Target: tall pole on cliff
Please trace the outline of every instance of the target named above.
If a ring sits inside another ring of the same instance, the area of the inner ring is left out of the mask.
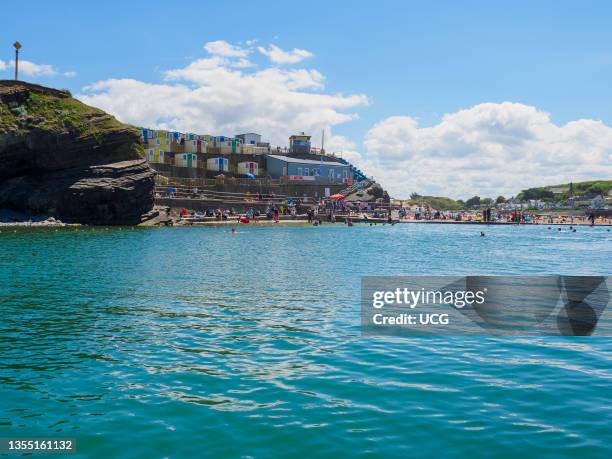
[[[13,46],[15,47],[15,79],[17,82],[18,78],[18,65],[19,53],[19,49],[23,46],[17,41],[16,41]]]
[[[324,152],[324,128],[322,131],[321,151],[321,154],[325,153]]]

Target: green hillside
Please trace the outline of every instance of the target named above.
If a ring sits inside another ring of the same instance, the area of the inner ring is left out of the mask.
[[[434,209],[439,210],[461,210],[465,208],[465,206],[462,202],[456,201],[452,199],[447,197],[427,196],[415,196],[407,202],[406,200],[406,205],[428,206]]]
[[[594,181],[588,181],[536,187],[523,190],[516,196],[520,200],[538,199],[546,201],[565,201],[572,196],[578,196],[586,194],[598,194],[607,195],[612,186],[612,180],[598,180]],[[558,192],[558,190],[566,190],[562,192]],[[557,193],[552,191],[557,189]]]

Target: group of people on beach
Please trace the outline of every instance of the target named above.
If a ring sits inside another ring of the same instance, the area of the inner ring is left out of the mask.
[[[596,225],[612,225],[612,215],[597,215],[591,211],[583,215],[540,214],[526,211],[497,211],[491,207],[476,211],[441,211],[427,206],[412,208],[393,207],[380,203],[370,203],[346,202],[341,199],[313,199],[308,202],[296,199],[268,200],[266,207],[254,205],[247,207],[246,212],[236,211],[234,207],[227,209],[216,208],[199,212],[183,208],[180,213],[181,219],[194,220],[214,217],[215,221],[227,221],[236,218],[238,222],[247,223],[263,218],[277,222],[284,216],[294,220],[305,219],[310,224],[321,224],[325,221],[332,223],[338,221],[374,219],[388,221],[443,221],[482,223],[547,224]],[[255,199],[264,198],[263,194]]]
[[[441,211],[425,207],[418,207],[411,211],[407,209],[401,208],[397,210],[398,216],[400,220],[452,221],[461,222],[507,223],[528,224],[547,224],[608,225],[612,224],[612,215],[597,215],[593,212],[587,212],[583,215],[543,214],[519,210],[502,212],[487,208],[477,212],[463,211]]]

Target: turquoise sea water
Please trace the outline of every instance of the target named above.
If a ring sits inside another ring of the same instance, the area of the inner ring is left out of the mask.
[[[0,227],[0,437],[72,437],[77,439],[77,457],[335,457],[353,455],[376,457],[609,457],[612,452],[612,341],[606,338],[393,338],[361,337],[359,326],[360,275],[612,274],[612,233],[603,228],[580,228],[574,233],[538,227],[488,227],[485,239],[478,236],[483,227],[451,225],[335,226],[317,227],[240,227],[238,235],[230,236],[228,227],[198,228],[16,230]]]

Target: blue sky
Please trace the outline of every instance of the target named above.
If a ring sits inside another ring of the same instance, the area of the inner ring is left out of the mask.
[[[266,67],[265,56],[255,50],[257,46],[307,50],[312,56],[291,66],[319,71],[325,77],[324,88],[312,90],[327,94],[364,95],[369,102],[347,109],[353,116],[350,121],[333,123],[333,134],[344,137],[365,163],[375,160],[384,169],[384,145],[375,152],[365,140],[374,126],[394,116],[405,116],[418,122],[419,128],[439,125],[444,114],[453,114],[481,104],[509,102],[525,105],[550,115],[549,121],[557,127],[584,118],[612,125],[612,3],[603,1],[409,2],[379,0],[375,2],[300,2],[194,1],[170,2],[108,1],[90,8],[83,2],[20,2],[6,10],[0,35],[0,60],[5,62],[4,78],[12,77],[8,63],[13,57],[12,41],[19,39],[23,45],[21,59],[53,66],[57,74],[27,78],[47,85],[69,88],[74,94],[81,94],[84,86],[111,79],[131,79],[147,83],[164,83],[166,70],[184,68],[195,60],[207,57],[204,43],[219,40],[241,47],[248,40],[258,40],[250,57],[255,71]],[[67,72],[76,72],[75,77],[62,76]],[[607,149],[600,158],[609,158]]]

